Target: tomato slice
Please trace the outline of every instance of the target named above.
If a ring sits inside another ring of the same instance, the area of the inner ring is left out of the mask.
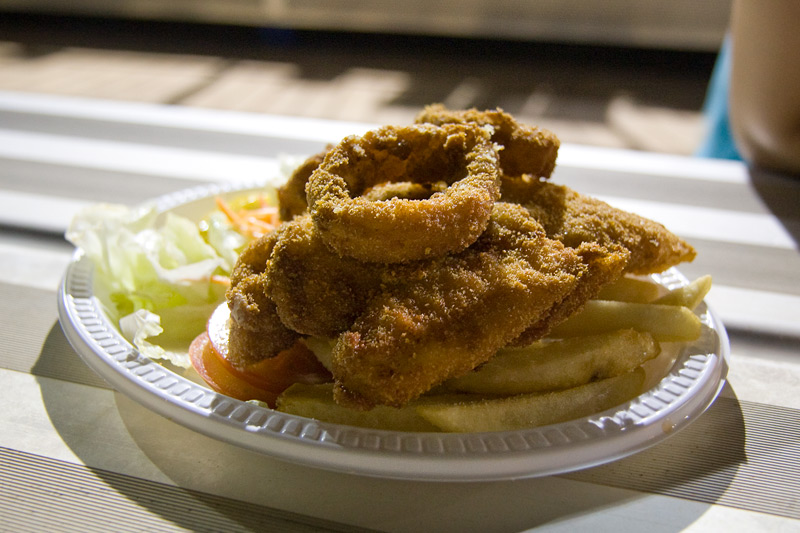
[[[200,376],[213,390],[241,400],[261,400],[273,408],[279,394],[294,383],[319,383],[331,381],[331,375],[302,341],[270,358],[243,369],[236,368],[227,359],[229,309],[223,303],[212,315],[208,322],[207,331],[196,338],[190,347],[189,354],[193,366]]]

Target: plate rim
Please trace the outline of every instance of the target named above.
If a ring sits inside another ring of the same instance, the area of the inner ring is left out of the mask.
[[[703,301],[699,315],[711,345],[701,354],[689,353],[696,342],[685,347],[668,374],[654,388],[617,407],[576,420],[522,430],[476,433],[417,433],[368,429],[322,422],[280,412],[225,396],[201,385],[140,354],[109,321],[92,289],[93,265],[77,248],[63,276],[58,293],[58,315],[65,336],[84,362],[114,388],[154,412],[207,436],[282,460],[335,471],[395,479],[439,481],[487,481],[536,477],[564,473],[614,461],[659,443],[689,425],[711,405],[725,386],[730,354],[729,338],[720,319]],[[147,202],[163,212],[220,194],[235,193],[270,185],[263,182],[240,184],[211,184],[178,191]],[[689,282],[675,267],[656,277],[666,287],[683,285]]]

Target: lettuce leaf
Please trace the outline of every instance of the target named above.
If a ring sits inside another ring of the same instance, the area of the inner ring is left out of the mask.
[[[245,243],[229,234],[220,221],[216,222],[214,246],[210,245],[195,222],[171,213],[160,216],[153,207],[132,208],[114,204],[99,204],[88,207],[77,214],[66,233],[66,239],[81,249],[94,265],[95,294],[105,307],[110,318],[119,324],[122,334],[149,358],[168,360],[177,365],[187,367],[190,362],[171,348],[181,346],[183,352],[194,337],[203,331],[205,321],[224,296],[225,286],[212,282],[212,275],[228,275],[239,250]]]

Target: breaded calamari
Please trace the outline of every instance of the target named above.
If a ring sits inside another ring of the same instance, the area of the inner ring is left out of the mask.
[[[494,203],[499,198],[500,172],[497,153],[487,131],[474,125],[451,124],[440,126],[421,124],[404,127],[385,126],[358,136],[347,137],[327,153],[321,164],[310,175],[306,188],[308,207],[317,229],[327,244],[338,253],[364,261],[379,263],[396,263],[430,258],[460,251],[472,244],[485,228]],[[364,196],[364,192],[377,185],[395,182],[432,184],[444,181],[448,185],[447,189],[422,199],[392,198],[384,200],[373,200]]]
[[[548,178],[554,170],[560,143],[558,137],[548,130],[520,123],[501,109],[481,111],[476,109],[462,110],[450,110],[440,104],[427,106],[416,118],[414,122],[440,125],[449,124],[472,124],[480,126],[490,126],[493,132],[491,139],[500,149],[500,166],[504,175],[514,177],[524,175]]]
[[[451,110],[440,104],[427,106],[415,117],[415,123],[437,125],[458,124],[492,128],[491,141],[500,148],[499,160],[502,172],[507,176],[531,175],[538,177],[549,178],[555,167],[560,143],[558,137],[550,131],[518,122],[514,117],[500,109],[481,111],[476,109],[462,110]],[[334,146],[329,145],[325,150],[306,159],[292,174],[285,184],[278,191],[280,220],[288,221],[307,210],[306,185],[310,176],[321,164],[325,156]],[[406,194],[403,198],[413,198]]]
[[[305,188],[309,177],[312,173],[322,162],[326,154],[332,147],[328,146],[325,151],[316,154],[308,158],[299,166],[294,170],[285,184],[277,189],[277,193],[279,204],[279,216],[282,221],[288,221],[297,216],[307,211],[307,201]]]

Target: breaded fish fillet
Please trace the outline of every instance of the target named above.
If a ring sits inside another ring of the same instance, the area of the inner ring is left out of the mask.
[[[635,274],[647,274],[661,272],[680,263],[693,260],[696,254],[693,247],[658,223],[638,215],[615,208],[604,202],[581,194],[565,186],[525,176],[520,178],[503,178],[501,201],[517,203],[523,206],[543,225],[548,237],[558,240],[569,247],[576,248],[585,243],[596,243],[602,246],[620,246],[628,250],[630,255],[625,272]]]
[[[583,243],[574,250],[588,266],[587,272],[583,275],[574,290],[569,293],[563,300],[556,305],[543,317],[531,325],[522,334],[508,344],[515,346],[527,346],[547,335],[551,329],[581,309],[587,301],[595,297],[603,286],[616,280],[624,275],[624,269],[628,261],[629,253],[625,248],[613,246],[604,247],[594,243]]]
[[[599,248],[583,254],[546,237],[542,227],[520,206],[497,202],[488,227],[474,245],[458,254],[417,263],[395,266],[384,273],[381,292],[369,302],[365,312],[338,338],[333,351],[333,373],[337,384],[335,396],[340,403],[368,407],[377,404],[401,406],[449,378],[464,374],[490,358],[529,327],[547,318],[572,294],[581,294],[581,281],[598,262],[616,263],[621,273],[624,257],[603,253]]]
[[[283,225],[270,257],[265,274],[268,292],[275,303],[278,316],[287,327],[301,334],[322,337],[333,337],[346,330],[363,311],[367,302],[380,289],[380,277],[384,265],[366,263],[344,256],[339,256],[324,243],[309,214],[304,214]]]
[[[252,242],[240,255],[231,275],[231,285],[226,294],[228,306],[231,311],[228,358],[234,366],[243,367],[275,355],[281,351],[290,347],[300,337],[298,333],[286,327],[278,316],[276,306],[268,294],[267,279],[264,274],[269,259],[280,234],[279,230]]]

